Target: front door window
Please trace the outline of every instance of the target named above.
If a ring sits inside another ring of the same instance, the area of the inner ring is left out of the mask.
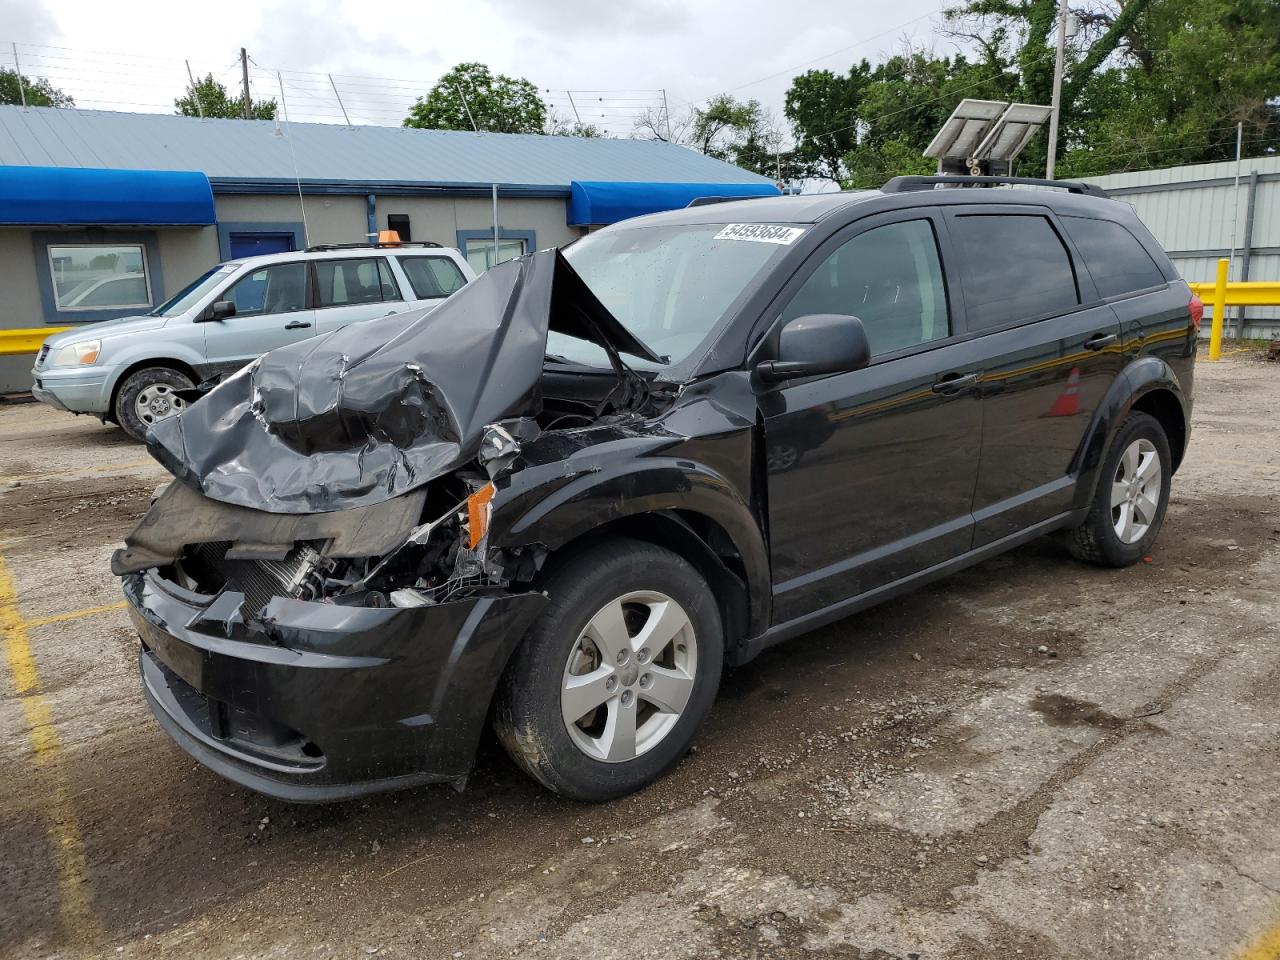
[[[882,226],[852,238],[827,257],[799,290],[783,314],[784,321],[809,314],[840,314],[857,316],[863,322],[874,357],[950,336],[945,286],[932,227],[928,220],[914,220]]]
[[[305,309],[306,295],[306,267],[304,263],[288,263],[263,267],[250,273],[238,281],[219,299],[229,300],[236,305],[236,316],[268,315],[295,312]]]

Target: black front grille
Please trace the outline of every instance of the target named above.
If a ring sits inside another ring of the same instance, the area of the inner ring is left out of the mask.
[[[49,345],[47,343],[42,345],[35,361],[35,367],[38,369],[42,367],[50,349]]]

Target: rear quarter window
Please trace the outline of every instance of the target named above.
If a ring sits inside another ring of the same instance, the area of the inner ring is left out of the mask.
[[[1163,272],[1137,238],[1123,225],[1111,221],[1067,216],[1062,221],[1090,273],[1101,296],[1105,298],[1122,295],[1165,284]]]
[[[465,285],[466,279],[454,261],[448,257],[436,256],[421,256],[417,257],[400,257],[399,261],[413,289],[416,299],[429,299],[447,297]]]
[[[969,215],[956,216],[950,226],[959,255],[968,330],[977,331],[1047,316],[1074,308],[1079,302],[1074,272],[1068,252],[1049,220],[1043,216],[1019,214]]]

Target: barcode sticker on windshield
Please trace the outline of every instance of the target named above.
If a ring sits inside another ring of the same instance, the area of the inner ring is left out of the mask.
[[[727,225],[715,236],[715,240],[736,240],[789,245],[805,232],[803,228],[764,224],[736,223]]]

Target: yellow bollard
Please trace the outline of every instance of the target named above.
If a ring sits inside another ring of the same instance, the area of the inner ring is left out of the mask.
[[[1220,359],[1229,262],[1227,258],[1218,260],[1208,354],[1208,359],[1215,361]]]

